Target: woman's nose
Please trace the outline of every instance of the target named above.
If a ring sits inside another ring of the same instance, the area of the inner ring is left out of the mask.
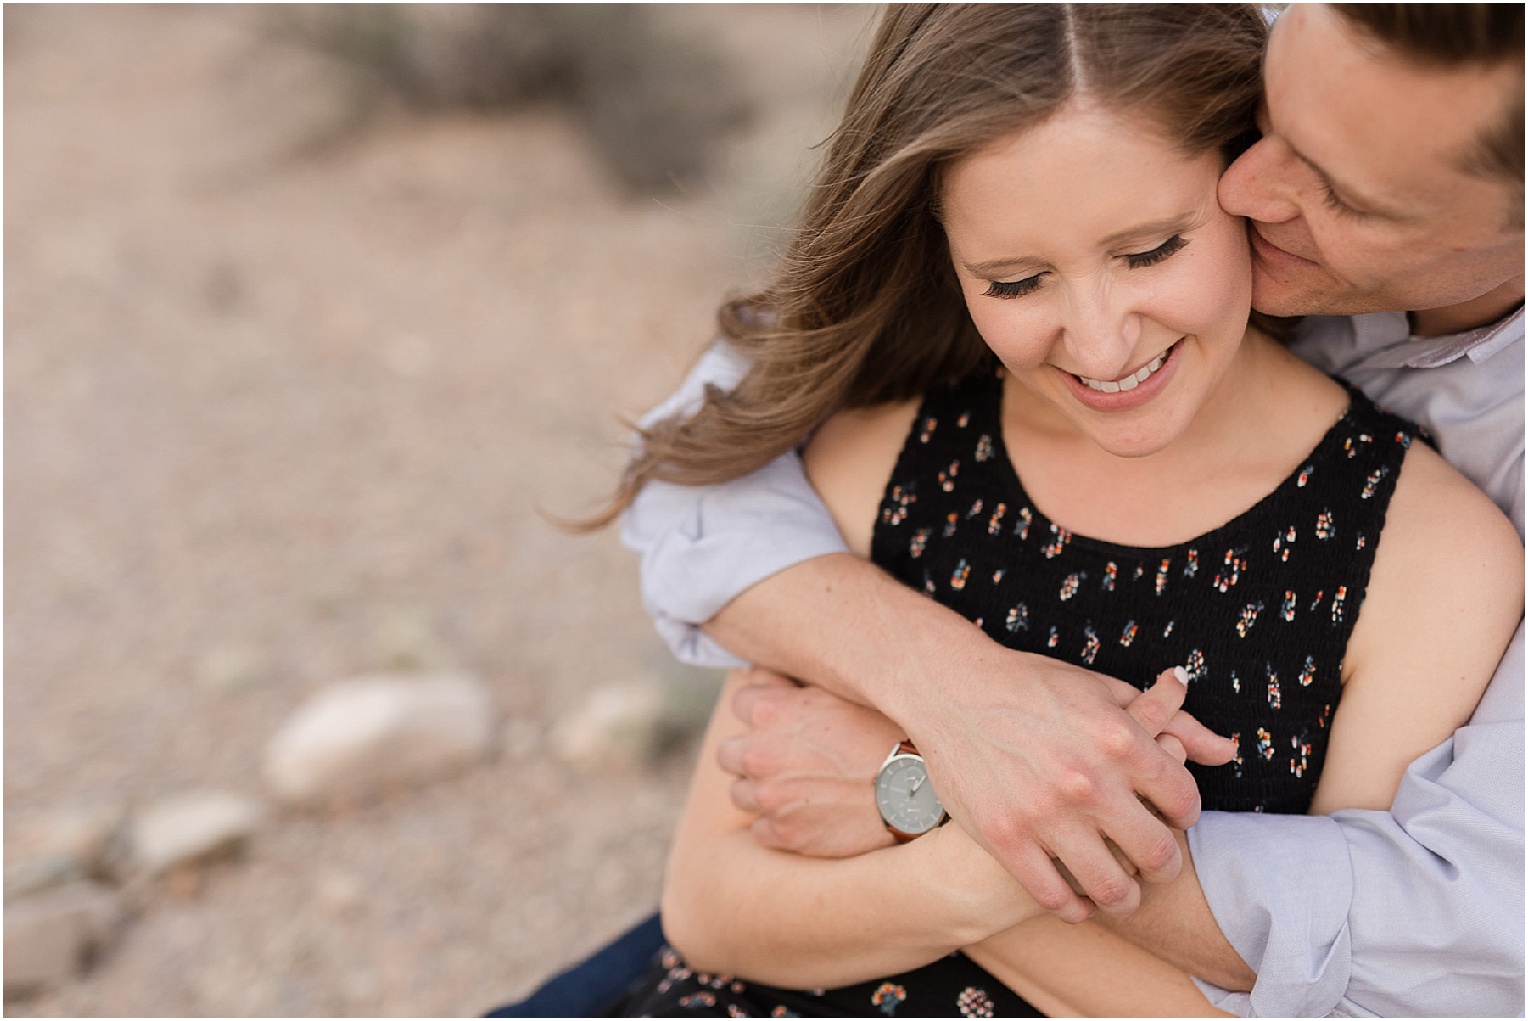
[[[1218,196],[1221,207],[1228,213],[1267,223],[1281,223],[1295,218],[1299,213],[1298,204],[1294,201],[1295,185],[1291,172],[1295,169],[1292,155],[1276,136],[1266,136],[1255,143],[1227,168],[1219,181]]]
[[[1120,296],[1110,296],[1074,304],[1064,328],[1064,344],[1075,367],[1074,371],[1088,377],[1106,381],[1116,379],[1135,368],[1131,361],[1136,356],[1141,336],[1141,315],[1129,307]]]

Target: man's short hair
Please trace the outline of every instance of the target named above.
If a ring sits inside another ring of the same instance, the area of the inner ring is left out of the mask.
[[[1417,63],[1452,69],[1467,65],[1488,67],[1511,61],[1522,71],[1524,59],[1524,6],[1518,3],[1406,4],[1331,4],[1336,12],[1364,34]],[[1483,176],[1500,177],[1516,185],[1516,214],[1521,222],[1523,203],[1524,161],[1524,96],[1521,82],[1508,98],[1502,117],[1482,135],[1480,142],[1466,158],[1464,170]]]

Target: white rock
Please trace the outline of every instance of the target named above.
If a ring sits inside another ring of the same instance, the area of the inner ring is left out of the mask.
[[[4,913],[4,990],[7,997],[26,995],[53,988],[77,975],[108,941],[122,916],[121,904],[108,888],[94,883],[76,882],[7,904]]]
[[[332,684],[318,692],[287,721],[267,746],[263,773],[273,793],[285,803],[304,804],[359,800],[398,784],[413,784],[437,778],[484,759],[490,751],[494,726],[490,698],[485,687],[466,675],[453,675],[419,678],[391,675],[374,675]]]
[[[55,867],[57,860],[66,859],[77,863],[79,875],[100,878],[116,878],[122,872],[126,851],[126,809],[119,805],[98,805],[56,809],[23,821],[7,833],[6,889],[8,897],[12,895],[13,857],[17,866],[16,875],[24,871],[29,874]]]
[[[8,855],[4,870],[4,899],[5,903],[51,888],[85,878],[87,874],[85,864],[77,857],[66,854],[28,856],[13,860]]]
[[[24,821],[17,826],[11,839],[20,847],[30,852],[43,855],[68,855],[93,864],[109,854],[109,845],[120,836],[127,814],[121,805],[96,805],[94,806],[56,809]]]
[[[652,680],[634,680],[605,685],[592,691],[581,706],[558,722],[552,734],[552,747],[557,756],[568,763],[585,768],[613,768],[639,765],[652,755],[661,742],[665,732],[666,692],[664,686]]]
[[[176,866],[234,853],[243,848],[259,824],[261,812],[259,807],[247,799],[225,793],[204,792],[183,795],[159,803],[140,813],[131,826],[131,849],[135,868],[149,875],[156,875]]]

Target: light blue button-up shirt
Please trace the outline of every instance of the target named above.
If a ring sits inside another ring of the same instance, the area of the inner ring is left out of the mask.
[[[1470,723],[1410,767],[1389,813],[1351,810],[1323,817],[1205,813],[1189,837],[1200,882],[1222,930],[1259,977],[1250,995],[1201,986],[1219,1007],[1248,1016],[1522,1016],[1524,999],[1524,652],[1521,628]],[[642,557],[643,598],[659,630],[681,660],[704,666],[741,665],[698,627],[751,585],[805,559],[847,550],[835,525],[806,479],[798,456],[786,455],[745,479],[712,488],[649,484],[622,520],[623,540]],[[1492,497],[1523,534],[1524,324],[1521,310],[1492,327],[1444,338],[1412,339],[1404,313],[1308,318],[1295,349],[1317,366],[1348,379],[1380,404],[1428,428],[1444,456]],[[649,419],[697,406],[706,382],[730,389],[747,363],[720,343],[701,360],[678,392]]]

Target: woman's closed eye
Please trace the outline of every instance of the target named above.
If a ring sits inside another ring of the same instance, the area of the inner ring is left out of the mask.
[[[1020,280],[1010,282],[1002,281],[991,281],[989,286],[983,295],[998,298],[1017,298],[1031,293],[1039,287],[1043,274],[1037,274]]]
[[[1175,234],[1156,247],[1145,252],[1129,254],[1124,256],[1128,266],[1132,269],[1146,268],[1162,262],[1181,251],[1189,243],[1179,234]]]
[[[1187,246],[1188,241],[1179,234],[1174,234],[1154,248],[1144,252],[1127,254],[1122,256],[1130,269],[1141,269],[1156,265],[1175,255]],[[1016,281],[991,281],[984,295],[999,298],[1018,298],[1032,293],[1039,288],[1045,273],[1038,273]]]

